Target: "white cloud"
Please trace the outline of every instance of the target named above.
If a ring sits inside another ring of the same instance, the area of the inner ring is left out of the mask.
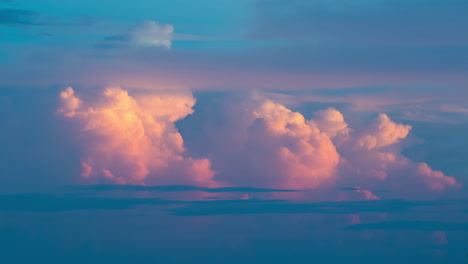
[[[168,24],[166,25],[159,24],[154,21],[146,21],[141,23],[134,26],[128,33],[130,41],[133,45],[144,46],[160,46],[170,48],[172,43],[174,28],[173,26]]]
[[[172,45],[172,41],[174,38],[174,27],[169,24],[160,24],[154,21],[145,21],[135,25],[126,32],[122,34],[115,35],[106,37],[104,40],[97,44],[98,47],[105,48],[139,47],[163,47],[169,49]]]

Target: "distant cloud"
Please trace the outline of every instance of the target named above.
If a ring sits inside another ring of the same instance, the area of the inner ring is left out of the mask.
[[[68,189],[75,190],[103,191],[141,191],[146,192],[150,191],[159,192],[177,192],[196,191],[200,191],[210,193],[225,193],[223,192],[231,193],[229,192],[235,193],[239,192],[243,193],[256,192],[262,193],[285,192],[298,192],[298,190],[280,189],[257,188],[245,187],[226,187],[214,188],[204,187],[189,185],[162,185],[152,186],[130,185],[86,185],[84,186],[69,186]]]
[[[19,9],[0,8],[0,25],[11,27],[26,26],[42,26],[47,25],[53,22],[53,18],[47,16],[39,12],[32,11]]]
[[[442,104],[441,109],[443,112],[453,113],[468,114],[468,107],[459,106],[453,105],[443,105]]]
[[[60,212],[82,210],[123,210],[138,209],[170,212],[175,215],[183,216],[214,215],[276,214],[340,214],[345,215],[362,213],[407,212],[414,208],[421,207],[434,211],[444,209],[448,202],[428,202],[404,200],[387,200],[327,202],[311,202],[307,203],[281,200],[241,199],[217,200],[209,199],[204,201],[196,200],[168,200],[150,197],[141,198],[134,195],[124,198],[108,196],[104,196],[100,193],[96,195],[86,196],[74,193],[53,194],[49,193],[24,193],[20,194],[0,194],[0,211],[25,212]],[[384,222],[378,224],[358,225],[347,227],[352,230],[392,228],[396,224]],[[435,227],[430,226],[429,230],[450,231],[445,228]],[[405,222],[399,228],[407,229],[412,223]],[[144,187],[133,186],[134,189]],[[460,201],[451,201],[455,204]],[[122,190],[128,186],[122,186]]]
[[[207,201],[196,203],[187,204],[183,206],[168,210],[176,215],[183,216],[210,215],[240,215],[263,214],[341,214],[345,215],[363,213],[374,213],[397,212],[407,211],[416,207],[430,207],[434,208],[443,205],[435,202],[418,202],[399,200],[381,200],[359,201],[327,202],[301,203],[297,203],[285,201],[253,200],[224,200],[220,201]]]
[[[468,223],[447,223],[443,222],[423,221],[387,221],[385,222],[371,223],[354,225],[348,226],[347,230],[357,231],[368,230],[404,230],[427,231],[468,231]]]
[[[158,23],[154,21],[145,21],[134,26],[124,34],[111,36],[106,37],[104,40],[97,44],[98,47],[105,48],[116,48],[129,46],[146,47],[160,47],[171,48],[173,37],[174,27],[168,24],[164,25]]]
[[[37,194],[26,194],[18,194],[0,195],[0,211],[54,212],[58,212],[82,210],[127,210],[135,208],[139,206],[149,206],[173,204],[177,204],[177,201],[167,201],[159,199],[125,198],[93,197],[83,197],[71,195],[38,194]]]
[[[0,8],[0,26],[13,27],[19,27],[54,26],[58,27],[65,26],[89,26],[96,22],[92,17],[86,16],[80,16],[58,17],[35,11],[20,9]],[[42,32],[43,33],[37,33],[37,35],[42,36],[48,36],[51,34]]]

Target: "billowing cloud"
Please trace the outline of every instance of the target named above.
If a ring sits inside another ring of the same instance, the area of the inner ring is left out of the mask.
[[[300,112],[295,112],[280,104],[256,94],[247,100],[228,104],[224,129],[217,127],[211,128],[215,147],[211,147],[211,156],[218,174],[215,179],[234,185],[277,188],[327,190],[333,187],[360,186],[352,196],[367,200],[380,199],[380,195],[373,194],[372,190],[390,190],[395,194],[410,196],[422,195],[432,192],[440,192],[460,185],[455,179],[439,171],[432,170],[426,163],[413,162],[400,153],[401,143],[409,134],[412,126],[396,123],[385,114],[378,115],[368,126],[351,128],[340,111],[330,108],[316,112],[313,118],[308,121]]]
[[[435,171],[429,167],[426,163],[418,163],[410,160],[400,153],[401,147],[399,143],[407,137],[411,129],[411,126],[395,123],[386,114],[381,114],[367,127],[356,131],[344,144],[339,146],[339,150],[342,157],[338,179],[341,184],[350,184],[359,186],[370,189],[389,189],[396,193],[406,196],[411,196],[420,195],[429,192],[440,192],[450,188],[458,187],[460,183],[457,182],[455,178],[448,176],[439,171]]]
[[[313,124],[307,122],[302,114],[292,111],[281,105],[267,99],[256,99],[247,104],[242,106],[244,118],[238,124],[244,131],[240,133],[246,136],[239,142],[241,147],[233,157],[228,157],[235,162],[223,161],[227,166],[224,171],[228,177],[227,181],[239,185],[251,184],[258,186],[267,186],[274,187],[307,189],[311,188],[315,189],[333,180],[335,169],[339,161],[339,156],[330,138]]]
[[[348,141],[350,132],[352,132],[352,130],[346,122],[343,115],[337,110],[333,108],[327,108],[329,109],[319,111],[315,113],[315,119],[308,121],[312,124],[315,124],[319,130],[325,133],[333,140],[335,144],[340,144],[346,141]]]
[[[191,94],[174,94],[140,95],[132,96],[126,91],[119,88],[106,88],[95,98],[80,99],[75,94],[73,89],[69,87],[60,94],[61,105],[59,113],[77,123],[80,130],[84,154],[82,158],[82,176],[100,182],[112,182],[122,184],[156,184],[173,183],[177,184],[188,183],[212,185],[211,177],[215,174],[210,168],[212,163],[206,159],[194,159],[183,156],[185,150],[182,137],[173,123],[192,113],[195,100]]]
[[[409,133],[411,126],[407,125],[397,124],[391,121],[389,117],[385,114],[380,114],[377,118],[369,128],[357,141],[357,146],[365,148],[369,150],[382,147],[391,145],[399,142],[399,140],[406,138]]]
[[[123,34],[119,35],[110,36],[106,38],[102,42],[98,44],[98,47],[109,48],[120,47],[125,46],[148,47],[160,47],[171,48],[172,43],[174,28],[172,25],[168,24],[166,25],[160,24],[154,21],[144,21],[132,27],[130,30]]]
[[[198,152],[197,156],[211,159],[195,159],[187,156],[183,138],[174,123],[193,113],[194,97],[189,93],[167,93],[147,94],[142,92],[132,95],[119,88],[106,88],[96,97],[77,97],[71,87],[60,93],[61,106],[58,110],[59,114],[76,122],[79,126],[83,146],[82,167],[82,177],[101,182],[112,182],[122,184],[189,184],[213,186],[236,186],[295,189],[325,192],[343,187],[359,186],[352,192],[343,192],[333,199],[346,200],[353,199],[376,200],[384,197],[372,191],[388,189],[399,195],[412,197],[433,192],[440,192],[459,185],[455,178],[446,175],[442,172],[431,169],[428,164],[414,162],[401,154],[402,142],[409,134],[411,126],[396,123],[385,114],[380,114],[366,126],[353,128],[347,123],[343,114],[336,109],[330,108],[316,112],[308,121],[301,113],[293,111],[261,94],[256,94],[238,101],[227,101],[224,105],[226,112],[223,118],[223,126],[211,126],[206,135],[199,139],[205,152]],[[203,119],[192,125],[193,130],[211,120]]]

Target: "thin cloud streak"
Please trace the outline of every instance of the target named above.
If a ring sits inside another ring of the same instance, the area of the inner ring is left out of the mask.
[[[84,185],[80,186],[68,186],[67,189],[75,190],[92,191],[131,191],[144,192],[148,191],[161,192],[174,192],[197,191],[201,191],[209,193],[239,193],[247,193],[251,192],[256,193],[256,192],[263,193],[286,192],[299,192],[299,190],[277,189],[260,188],[242,187],[229,187],[213,188],[196,186],[188,185],[175,185],[153,186],[129,185]]]

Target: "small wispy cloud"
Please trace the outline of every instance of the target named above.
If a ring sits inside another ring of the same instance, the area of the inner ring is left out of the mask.
[[[174,27],[169,24],[161,24],[157,22],[153,21],[145,21],[135,25],[126,32],[122,34],[115,35],[104,37],[106,38],[96,45],[101,48],[118,48],[131,46],[142,47],[158,47],[171,48],[173,37]]]
[[[256,188],[248,187],[223,187],[215,188],[203,187],[191,185],[165,185],[155,186],[133,185],[84,185],[82,186],[69,186],[68,189],[76,190],[99,191],[134,191],[138,192],[141,191],[145,192],[149,191],[160,192],[175,192],[196,191],[200,191],[210,193],[228,193],[232,192],[234,193],[241,192],[239,193],[258,192],[297,192],[300,190],[282,189]]]
[[[403,230],[426,231],[468,231],[468,223],[459,223],[455,222],[449,223],[444,222],[426,221],[384,221],[386,222],[368,223],[364,224],[350,225],[345,229],[353,231],[374,230]]]
[[[468,107],[466,107],[455,105],[443,105],[442,104],[441,109],[443,112],[454,113],[468,114]]]
[[[53,18],[42,13],[33,11],[20,9],[0,8],[0,25],[9,27],[30,26],[42,26],[51,24],[54,20]]]

